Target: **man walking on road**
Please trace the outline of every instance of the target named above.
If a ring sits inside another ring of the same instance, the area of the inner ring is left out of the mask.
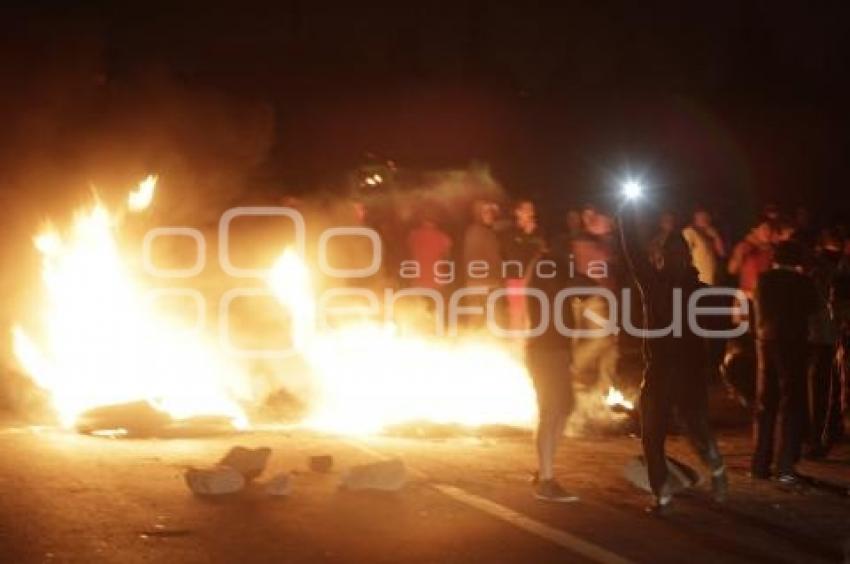
[[[665,443],[671,416],[675,409],[683,423],[692,446],[711,473],[713,498],[719,502],[725,501],[727,490],[727,472],[708,420],[708,386],[705,367],[707,348],[706,339],[693,333],[688,323],[677,338],[671,330],[666,336],[644,337],[644,377],[641,390],[640,407],[643,449],[655,502],[649,511],[662,515],[669,513],[674,491],[670,480],[665,452]],[[622,228],[620,241],[642,295],[645,329],[653,330],[669,328],[675,317],[673,306],[675,293],[682,292],[682,303],[689,303],[691,295],[704,286],[700,282],[687,245],[680,234],[674,232],[649,257],[641,252],[642,246],[626,242],[637,240],[634,218],[626,217]]]
[[[795,465],[799,460],[806,427],[807,371],[809,317],[817,310],[818,302],[817,290],[811,278],[802,273],[803,253],[798,244],[790,242],[779,245],[776,251],[773,268],[759,277],[755,295],[758,366],[755,423],[755,448],[751,470],[753,478],[764,479],[770,478],[774,452],[774,439],[777,422],[781,422],[776,464],[776,477],[782,484],[793,485],[800,481],[795,472]]]

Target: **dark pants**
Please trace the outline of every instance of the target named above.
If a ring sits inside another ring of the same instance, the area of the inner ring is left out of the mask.
[[[752,461],[752,472],[757,475],[768,475],[773,461],[775,429],[779,425],[779,441],[776,464],[778,474],[791,473],[800,457],[802,443],[806,432],[806,377],[808,353],[808,343],[800,341],[757,341],[758,363],[755,420],[755,451]]]
[[[645,371],[641,392],[640,405],[643,449],[647,464],[650,484],[654,493],[660,494],[667,479],[668,472],[665,451],[665,443],[671,416],[674,409],[684,425],[690,443],[703,462],[713,471],[723,467],[723,460],[719,452],[708,418],[708,398],[704,352],[700,347],[684,346],[680,338],[668,343],[656,343]]]
[[[808,421],[809,425],[808,442],[810,446],[814,448],[831,446],[841,434],[841,423],[840,410],[831,408],[840,398],[840,394],[834,394],[841,388],[840,373],[836,360],[836,347],[832,345],[812,345],[808,369]]]
[[[839,352],[833,367],[831,378],[829,407],[826,424],[825,439],[826,446],[829,447],[845,438],[845,429],[844,424],[847,407],[847,401],[848,379],[846,359],[848,352],[848,342],[839,344]]]

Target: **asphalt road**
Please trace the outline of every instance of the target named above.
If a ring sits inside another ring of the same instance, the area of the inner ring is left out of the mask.
[[[623,464],[640,449],[633,438],[567,440],[560,454],[557,471],[563,483],[582,498],[577,504],[546,504],[531,498],[528,477],[534,460],[530,437],[381,438],[354,440],[300,431],[270,431],[194,439],[107,439],[9,424],[0,430],[0,563],[57,562],[359,562],[690,562],[842,562],[849,533],[850,499],[820,491],[786,492],[769,483],[753,483],[744,475],[748,443],[743,434],[723,437],[722,446],[732,473],[732,499],[723,507],[714,506],[703,489],[678,499],[676,512],[666,520],[648,516],[642,510],[648,499],[621,478]],[[270,498],[254,490],[215,502],[193,496],[182,479],[185,467],[210,465],[236,444],[273,447],[273,454],[265,475],[292,470],[294,489],[288,499]],[[410,483],[395,493],[339,491],[340,469],[389,456],[401,456],[410,470]],[[308,455],[332,454],[336,465],[330,474],[316,474],[305,469]],[[847,471],[847,451],[812,470],[833,477]],[[678,438],[671,441],[671,451],[692,461]]]

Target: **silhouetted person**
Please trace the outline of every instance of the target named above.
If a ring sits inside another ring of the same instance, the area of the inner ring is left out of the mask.
[[[703,462],[711,471],[713,496],[718,502],[725,501],[727,489],[726,469],[708,420],[708,385],[705,371],[707,348],[706,339],[693,333],[688,323],[684,325],[681,336],[675,336],[671,330],[666,336],[644,338],[644,356],[645,366],[640,398],[640,408],[643,449],[648,469],[650,485],[655,497],[654,512],[664,514],[669,510],[672,496],[665,453],[665,442],[671,417],[674,411],[684,423],[689,441]],[[674,318],[674,291],[681,290],[683,303],[687,304],[692,294],[705,286],[699,280],[684,239],[676,232],[670,234],[651,257],[641,252],[632,218],[624,217],[620,241],[641,292],[645,329],[669,328]],[[632,210],[626,210],[627,217]]]
[[[817,291],[811,278],[802,273],[803,252],[798,244],[788,242],[780,245],[775,254],[773,267],[760,275],[755,293],[757,350],[758,360],[755,424],[755,448],[751,470],[754,478],[769,479],[774,458],[774,441],[777,422],[781,422],[776,458],[776,476],[785,484],[796,484],[795,464],[799,461],[806,425],[806,371],[807,367],[809,316],[815,313],[818,303]]]
[[[472,222],[467,228],[464,234],[463,247],[464,274],[466,279],[466,287],[477,292],[467,297],[464,304],[470,307],[485,308],[489,293],[501,286],[501,272],[502,268],[501,245],[497,234],[494,229],[498,208],[494,202],[477,200],[472,205]],[[481,326],[486,320],[486,311],[479,316],[469,316],[469,326]]]
[[[472,221],[467,228],[464,235],[463,258],[465,265],[466,283],[467,287],[484,287],[489,290],[501,286],[501,265],[502,261],[500,243],[499,239],[494,229],[497,213],[497,207],[495,203],[482,200],[473,202],[472,211]]]
[[[662,248],[667,239],[673,232],[677,230],[678,222],[676,214],[671,211],[662,211],[659,217],[656,228],[651,237],[648,246],[650,254],[657,252]]]
[[[808,409],[807,458],[823,458],[841,433],[841,421],[837,410],[830,410],[832,392],[841,388],[840,360],[838,356],[839,328],[835,304],[834,290],[839,274],[839,267],[842,257],[843,241],[836,229],[825,229],[822,233],[810,272],[818,294],[818,303],[816,311],[809,319],[809,334],[810,352],[808,370]]]

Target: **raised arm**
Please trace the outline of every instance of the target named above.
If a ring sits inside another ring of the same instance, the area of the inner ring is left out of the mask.
[[[626,262],[629,271],[639,285],[644,286],[648,281],[651,274],[650,264],[648,255],[641,241],[637,228],[636,211],[634,207],[627,204],[618,216],[618,226],[619,232],[618,243],[622,254]]]

